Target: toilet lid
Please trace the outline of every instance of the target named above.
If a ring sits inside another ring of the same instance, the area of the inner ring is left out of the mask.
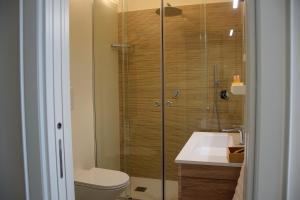
[[[129,184],[129,176],[125,173],[118,171],[99,168],[93,168],[89,170],[76,170],[75,173],[75,180],[76,184],[80,185],[102,189],[115,189],[125,187]]]

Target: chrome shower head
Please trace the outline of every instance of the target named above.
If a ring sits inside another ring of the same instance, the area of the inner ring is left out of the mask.
[[[178,8],[174,7],[171,7],[173,6],[169,3],[167,3],[167,7],[164,8],[164,11],[165,17],[169,17],[182,15],[182,10]],[[156,14],[160,15],[160,8],[156,10]]]

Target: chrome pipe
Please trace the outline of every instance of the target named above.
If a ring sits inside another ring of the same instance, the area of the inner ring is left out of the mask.
[[[224,129],[222,129],[222,132],[233,133],[237,132],[238,134],[239,132],[240,138],[240,145],[245,145],[245,132],[243,127],[240,127],[240,128]]]

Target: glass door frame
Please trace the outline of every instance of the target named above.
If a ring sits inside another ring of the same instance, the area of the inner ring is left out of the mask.
[[[165,200],[166,194],[165,188],[166,176],[166,169],[165,164],[166,156],[165,139],[166,141],[165,124],[165,84],[165,45],[164,41],[165,19],[164,14],[165,16],[164,5],[164,0],[161,0],[160,11],[160,27],[161,29],[160,34],[161,34],[160,38],[161,42],[160,53],[160,60],[161,80],[161,141],[161,161],[162,159],[161,166],[161,170],[162,176],[161,174],[162,180],[162,200]]]

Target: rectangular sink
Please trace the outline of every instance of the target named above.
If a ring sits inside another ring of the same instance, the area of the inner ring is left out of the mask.
[[[229,133],[213,132],[194,132],[188,141],[178,155],[175,160],[176,163],[187,164],[200,164],[209,165],[232,166],[241,166],[241,164],[233,163],[229,163],[227,156],[227,147],[238,146],[239,136],[238,134]]]

